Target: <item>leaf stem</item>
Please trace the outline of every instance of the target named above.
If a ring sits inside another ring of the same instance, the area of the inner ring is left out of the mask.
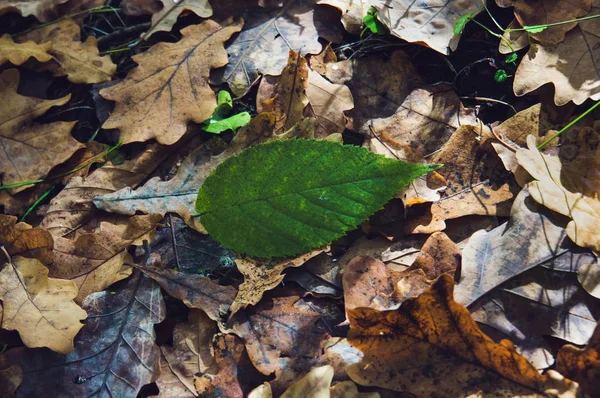
[[[599,106],[600,106],[600,101],[598,101],[592,106],[575,119],[568,124],[559,131],[553,135],[536,148],[541,149],[554,139],[573,126]]]

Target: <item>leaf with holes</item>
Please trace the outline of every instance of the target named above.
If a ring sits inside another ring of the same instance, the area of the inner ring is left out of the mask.
[[[295,140],[285,140],[253,146],[224,162],[207,178],[199,192],[196,203],[196,210],[201,216],[201,223],[213,237],[225,245],[241,253],[264,258],[296,255],[324,245],[339,237],[365,220],[415,178],[439,167],[438,165],[419,165],[386,158],[359,147],[345,146],[329,141]]]

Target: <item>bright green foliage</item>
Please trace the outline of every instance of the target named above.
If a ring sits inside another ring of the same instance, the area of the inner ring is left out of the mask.
[[[201,216],[200,222],[213,237],[224,245],[240,253],[265,258],[297,255],[328,243],[354,228],[379,209],[398,192],[416,178],[441,166],[412,164],[378,155],[364,148],[343,145],[328,141],[304,140],[285,140],[252,146],[239,154],[224,161],[205,181],[199,192],[196,203],[196,210]]]
[[[473,18],[474,14],[475,13],[469,13],[459,18],[456,22],[454,26],[453,31],[454,35],[458,35],[462,34],[467,23]]]
[[[203,129],[208,132],[218,134],[227,130],[231,130],[235,132],[238,128],[243,126],[250,122],[251,118],[250,114],[247,112],[243,112],[230,116],[229,116],[233,108],[232,99],[229,92],[223,90],[218,93],[217,102],[217,107],[210,119],[205,122]]]
[[[507,64],[515,64],[516,60],[518,59],[518,55],[516,53],[512,53],[508,55],[507,55],[504,61]]]
[[[388,32],[385,27],[377,18],[377,9],[371,6],[367,12],[367,15],[363,16],[363,21],[365,28],[360,34],[361,38],[367,29],[371,31],[371,33],[380,35],[384,35]]]
[[[504,69],[499,69],[495,72],[494,76],[494,80],[499,83],[505,82],[508,77],[508,76]]]
[[[535,25],[531,26],[523,26],[523,29],[527,32],[531,34],[535,34],[540,33],[545,30],[548,26],[549,25]]]

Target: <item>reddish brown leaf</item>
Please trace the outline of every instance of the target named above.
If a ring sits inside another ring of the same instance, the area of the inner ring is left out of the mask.
[[[582,390],[594,397],[600,397],[600,391],[598,387],[600,384],[600,326],[597,326],[595,331],[585,348],[579,348],[569,344],[562,347],[558,354],[556,365],[556,369],[564,375],[580,383]]]
[[[39,259],[43,264],[50,264],[53,260],[53,255],[52,251],[54,242],[49,232],[41,228],[33,228],[29,225],[23,222],[17,223],[17,217],[5,215],[0,215],[0,246],[4,246],[8,253],[13,256],[17,255],[26,257]]]

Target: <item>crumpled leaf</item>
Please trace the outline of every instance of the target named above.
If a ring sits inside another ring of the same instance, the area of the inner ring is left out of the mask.
[[[600,190],[600,180],[598,176],[600,172],[600,135],[592,129],[586,128],[562,144],[558,157],[541,154],[536,147],[535,137],[529,136],[527,141],[529,149],[519,149],[516,154],[518,162],[536,180],[528,184],[528,188],[533,199],[544,206],[572,219],[566,227],[569,238],[578,245],[600,251],[600,231],[597,226],[600,221],[600,199],[597,194]]]
[[[407,301],[396,311],[379,311],[363,308],[348,311],[351,327],[348,337],[349,342],[363,352],[364,358],[357,364],[350,365],[347,370],[352,380],[361,385],[372,385],[422,396],[460,396],[484,390],[491,395],[502,390],[507,396],[540,393],[532,396],[543,396],[551,381],[548,375],[542,375],[517,352],[508,339],[496,344],[479,329],[467,310],[453,300],[453,280],[449,275],[442,275],[434,285],[418,297]],[[565,379],[561,384],[552,386],[560,392],[569,391],[575,393],[577,384]]]
[[[250,305],[254,305],[258,304],[266,291],[273,289],[279,285],[283,280],[286,275],[281,273],[287,269],[293,267],[299,267],[313,257],[324,251],[322,250],[317,250],[302,255],[290,260],[264,262],[248,258],[235,259],[238,270],[244,275],[244,281],[240,286],[234,301],[231,305],[231,313],[234,314],[241,309]]]
[[[19,80],[19,72],[15,69],[10,69],[0,73],[0,101],[3,105],[0,114],[0,144],[4,149],[0,154],[0,170],[2,170],[2,184],[7,184],[38,179],[46,176],[53,167],[68,160],[75,152],[85,146],[73,138],[70,132],[76,122],[58,122],[47,124],[36,124],[33,119],[42,115],[53,106],[63,105],[69,101],[70,95],[54,100],[46,100],[30,97],[26,97],[16,94]],[[11,188],[11,193],[22,191],[26,186]]]
[[[183,301],[188,307],[200,309],[206,313],[212,320],[219,321],[228,312],[237,292],[235,288],[231,286],[220,285],[206,277],[195,275],[186,274],[170,269],[162,269],[152,266],[141,266],[135,265],[135,267],[141,270],[147,276],[157,281],[166,292],[173,297]]]
[[[222,75],[218,80],[219,83],[227,82],[232,92],[237,96],[244,94],[259,74],[268,75],[279,75],[287,63],[287,56],[288,50],[298,51],[302,55],[319,53],[323,47],[318,41],[318,34],[314,19],[315,7],[315,0],[287,0],[283,8],[270,10],[250,9],[244,16],[245,26],[238,36],[231,41],[227,48],[230,59]]]
[[[39,347],[47,347],[58,353],[66,354],[74,350],[73,340],[83,325],[80,321],[86,318],[86,312],[73,301],[77,294],[77,286],[72,282],[52,278],[48,278],[48,269],[38,260],[15,256],[11,262],[5,263],[0,275],[0,294],[3,304],[2,328],[10,330],[17,330],[25,345],[32,348]]]
[[[50,268],[50,276],[74,282],[78,288],[78,293],[75,301],[80,304],[89,294],[102,291],[112,284],[130,275],[132,269],[124,266],[124,262],[130,262],[131,258],[127,251],[130,245],[142,245],[143,240],[151,240],[154,235],[156,226],[161,219],[161,215],[140,215],[129,218],[124,226],[101,222],[98,232],[82,234],[75,241],[60,237],[55,237],[54,261]]]
[[[291,256],[318,248],[341,236],[381,208],[392,195],[407,185],[415,178],[439,167],[438,165],[414,164],[388,159],[362,148],[341,145],[336,142],[308,140],[283,140],[253,146],[221,163],[206,180],[199,191],[195,209],[201,216],[201,223],[215,239],[237,252],[263,258]]]
[[[209,18],[212,14],[212,9],[208,0],[160,0],[163,6],[161,9],[153,13],[152,20],[153,28],[144,34],[142,38],[147,39],[153,34],[160,31],[171,31],[179,16],[186,11],[191,11],[202,18]]]
[[[571,378],[579,383],[583,391],[594,397],[598,397],[598,391],[597,387],[600,382],[600,326],[597,326],[593,335],[590,339],[586,347],[580,348],[570,345],[563,346],[558,353],[556,369],[567,377]]]
[[[121,140],[125,143],[144,141],[154,138],[161,144],[171,145],[180,139],[187,129],[187,123],[191,121],[200,123],[209,118],[216,107],[216,101],[214,93],[208,84],[208,76],[211,69],[223,66],[228,63],[226,52],[221,45],[242,28],[242,21],[225,21],[223,26],[211,20],[207,20],[199,24],[186,27],[181,31],[182,39],[176,43],[158,43],[142,54],[137,55],[132,58],[138,65],[122,82],[111,87],[102,89],[99,93],[106,99],[117,102],[113,113],[103,125],[105,129],[120,128]]]
[[[206,314],[199,310],[192,309],[189,314],[187,322],[176,325],[173,331],[173,345],[161,345],[161,371],[156,383],[160,391],[160,398],[186,398],[198,396],[195,389],[193,379],[195,374],[205,372],[214,366],[215,359],[210,349],[213,337],[217,330],[216,324]]]
[[[24,381],[17,391],[16,397],[21,398],[44,395],[51,391],[53,396],[74,396],[81,397],[94,396],[135,397],[143,385],[153,382],[158,376],[160,351],[155,342],[154,326],[165,318],[165,308],[160,288],[155,282],[137,272],[133,277],[113,291],[106,291],[92,294],[85,299],[83,305],[88,312],[86,324],[75,340],[75,351],[67,355],[59,355],[46,350],[35,350],[18,348],[9,350],[0,357],[0,368],[15,365],[23,367]]]
[[[21,65],[26,62],[29,58],[33,57],[40,62],[47,62],[53,58],[49,53],[52,47],[52,44],[49,40],[41,44],[36,44],[35,42],[29,41],[19,43],[15,43],[10,34],[4,34],[0,39],[0,65],[3,65],[8,62],[12,63],[14,65]]]
[[[502,7],[514,7],[515,18],[521,26],[544,25],[572,20],[585,15],[589,12],[591,5],[591,0],[578,0],[566,2],[559,0],[539,0],[535,1],[519,0],[496,0],[497,4]],[[533,38],[542,44],[547,45],[554,45],[564,40],[565,33],[575,28],[577,22],[563,24],[547,27],[542,32],[536,33],[529,33]]]
[[[280,357],[317,356],[321,354],[321,341],[324,336],[323,332],[315,328],[314,324],[319,320],[320,316],[317,312],[298,309],[293,305],[301,298],[291,293],[287,296],[264,299],[257,305],[243,312],[238,312],[232,319],[232,328],[237,335],[243,338],[250,358],[255,367],[263,374],[268,375],[274,372],[278,367],[278,361]]]
[[[25,0],[0,0],[0,15],[10,11],[18,10],[18,11],[24,18],[30,15],[34,15],[40,22],[47,22],[56,17],[56,7],[70,0],[39,0],[35,1]]]
[[[42,228],[33,228],[29,225],[23,222],[17,223],[17,217],[8,215],[0,214],[0,246],[4,247],[9,255],[13,256],[17,255],[30,258],[35,258],[46,265],[52,263],[53,259],[53,251],[54,242],[50,233]]]
[[[19,37],[19,41],[32,40],[38,43],[50,40],[51,46],[50,53],[56,62],[49,63],[39,67],[40,70],[49,70],[56,76],[62,76],[66,75],[71,83],[90,84],[111,81],[112,77],[116,73],[117,66],[112,61],[109,55],[99,56],[96,37],[89,35],[84,43],[80,41],[81,30],[78,24],[70,19],[65,19],[33,31]]]
[[[596,18],[590,20],[578,22],[577,26],[565,34],[565,40],[555,45],[548,45],[538,44],[532,45],[528,52],[523,58],[515,74],[513,88],[516,95],[521,96],[531,92],[548,83],[553,83],[555,91],[554,98],[555,105],[561,106],[571,101],[578,105],[589,99],[600,100],[600,86],[597,82],[600,78],[600,53],[594,50],[600,43],[600,20]],[[600,0],[592,0],[592,6],[590,11],[585,17],[600,14]],[[560,20],[565,20],[563,15]]]

